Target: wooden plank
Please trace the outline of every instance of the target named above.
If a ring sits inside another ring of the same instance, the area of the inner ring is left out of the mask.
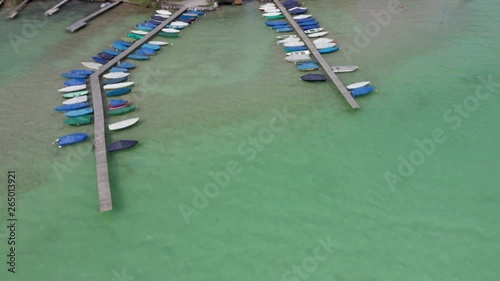
[[[16,7],[6,18],[7,19],[14,19],[21,11],[31,0],[24,0],[21,4]]]
[[[79,29],[87,24],[87,22],[104,13],[108,11],[118,5],[124,2],[122,1],[124,0],[118,0],[107,6],[102,8],[86,17],[74,23],[66,28],[68,31],[73,32]]]
[[[50,16],[57,12],[61,6],[65,4],[71,0],[64,0],[60,2],[50,9],[45,12],[45,16]]]
[[[321,65],[323,69],[327,74],[341,93],[352,108],[356,109],[360,108],[360,106],[344,85],[333,71],[331,67],[328,63],[319,52],[308,36],[304,32],[302,29],[289,13],[287,9],[283,6],[279,0],[273,0],[276,5],[282,12],[291,25],[292,26],[311,52],[311,53]]]

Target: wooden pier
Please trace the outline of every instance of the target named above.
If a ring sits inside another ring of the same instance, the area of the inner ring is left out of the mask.
[[[100,15],[108,11],[118,5],[124,2],[123,0],[118,0],[102,8],[88,16],[74,23],[66,28],[68,31],[73,32],[83,27],[87,24],[87,22]]]
[[[90,88],[92,95],[92,99],[94,111],[94,124],[95,150],[97,177],[98,193],[99,197],[100,211],[103,212],[112,210],[112,204],[108,166],[106,138],[105,113],[105,109],[102,91],[100,81],[100,76],[121,61],[125,59],[128,55],[148,41],[170,23],[187,10],[187,7],[183,7],[143,37],[113,59],[94,72],[90,77]]]
[[[64,0],[60,2],[50,9],[45,12],[44,15],[46,16],[50,16],[57,12],[61,6],[65,4],[71,0]]]
[[[353,97],[338,77],[333,71],[331,67],[328,63],[319,52],[308,36],[304,32],[302,29],[289,13],[287,9],[283,6],[279,0],[273,0],[276,5],[282,12],[291,25],[295,30],[299,36],[303,41],[327,74],[347,101],[352,108],[356,109],[360,108],[360,106]]]
[[[31,0],[25,0],[15,8],[6,18],[7,19],[14,19],[18,14]]]

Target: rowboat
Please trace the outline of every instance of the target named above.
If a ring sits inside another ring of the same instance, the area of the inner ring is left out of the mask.
[[[159,32],[158,35],[169,38],[175,38],[179,37],[179,34],[177,33],[173,33]]]
[[[103,85],[114,84],[124,82],[128,80],[128,77],[121,77],[123,78],[107,79],[103,80],[102,83]]]
[[[301,26],[301,27],[304,32],[306,31],[315,29],[320,28],[320,25],[309,25],[305,26]]]
[[[262,11],[265,13],[281,13],[280,9],[278,9],[274,7],[275,8],[271,8],[265,9]]]
[[[358,97],[361,96],[366,95],[374,91],[375,89],[375,87],[370,85],[362,87],[358,88],[357,88],[351,91],[351,95],[354,97]]]
[[[281,40],[289,38],[298,38],[298,36],[296,35],[278,35],[280,36],[276,36],[276,38]]]
[[[124,150],[133,147],[139,143],[137,140],[120,140],[113,143],[112,143],[108,146],[108,150],[109,152],[113,152],[121,150]]]
[[[190,17],[194,17],[198,18],[199,16],[200,15],[196,13],[192,13],[188,12],[181,15],[183,16]]]
[[[152,20],[163,21],[164,21],[168,18],[166,18],[159,16],[158,16],[155,15],[151,17]]]
[[[286,47],[284,48],[285,52],[290,52],[303,51],[307,50],[307,47],[303,46],[298,46],[300,47]]]
[[[307,82],[323,82],[327,81],[327,79],[325,75],[319,74],[307,74],[300,77],[300,79]]]
[[[153,30],[155,28],[151,27],[150,27],[142,25],[137,25],[136,28],[137,30],[146,31],[148,32]]]
[[[279,29],[287,28],[291,28],[291,26],[289,25],[277,25],[275,26],[271,26],[271,28],[276,30]]]
[[[199,10],[193,9],[188,9],[187,12],[192,13],[194,13],[200,15],[205,15],[205,12]]]
[[[128,106],[132,104],[130,101],[125,101],[125,103],[121,105],[117,106],[114,106],[108,105],[108,109],[111,111],[116,110],[127,107]]]
[[[188,26],[189,24],[185,22],[179,21],[173,21],[175,22],[171,22],[170,25],[184,26]]]
[[[109,130],[113,131],[114,130],[118,130],[122,129],[127,128],[135,124],[139,121],[139,118],[132,118],[113,123],[108,125]]]
[[[102,64],[107,64],[108,62],[109,61],[98,56],[93,56],[92,59],[96,62]]]
[[[165,27],[167,28],[173,28],[178,30],[182,30],[186,27],[185,26],[175,25],[170,25],[170,24]]]
[[[266,18],[272,20],[277,19],[281,19],[286,17],[282,14],[278,15],[270,16],[266,16]]]
[[[296,47],[305,46],[305,43],[301,41],[294,41],[296,42],[292,42],[284,43],[283,46],[286,47]]]
[[[90,104],[87,102],[82,102],[78,103],[70,104],[64,104],[56,107],[53,109],[59,112],[63,112],[80,109],[88,107]]]
[[[316,33],[324,30],[324,28],[313,28],[315,29],[310,29],[303,32],[307,34]]]
[[[87,77],[87,75],[82,75],[77,73],[65,72],[66,73],[62,73],[61,76],[68,79],[86,79]]]
[[[116,56],[105,52],[102,52],[98,53],[98,55],[99,57],[104,59],[107,60],[111,60]]]
[[[299,7],[295,7],[297,8],[293,8],[293,10],[289,10],[289,13],[292,15],[304,14],[305,13],[309,10],[308,9],[304,7],[305,8]]]
[[[104,85],[103,88],[105,90],[111,90],[123,88],[129,87],[134,85],[136,83],[134,82],[124,82],[122,83],[114,84]]]
[[[110,69],[109,72],[128,72],[129,70],[130,69],[119,67],[114,67]]]
[[[64,83],[65,86],[69,86],[82,85],[86,84],[86,79],[71,79],[65,82]]]
[[[320,37],[325,35],[329,33],[326,31],[322,31],[324,32],[320,32],[309,34],[307,34],[308,37],[313,38]]]
[[[140,47],[148,49],[155,51],[157,51],[161,49],[162,48],[158,45],[150,44],[144,44]]]
[[[266,21],[265,24],[267,26],[273,26],[288,25],[288,22],[284,21]]]
[[[166,19],[170,17],[170,15],[163,14],[157,13],[153,16],[159,17],[163,17],[162,18]]]
[[[131,33],[129,33],[125,36],[131,38],[135,39],[139,40],[137,39],[143,39],[141,38],[145,36],[143,35],[142,35]]]
[[[283,44],[293,42],[299,42],[302,40],[299,38],[295,37],[292,37],[284,39],[278,41],[277,44]]]
[[[294,30],[290,27],[284,27],[286,28],[282,28],[276,29],[276,32],[290,32]]]
[[[318,49],[318,51],[320,54],[324,54],[331,53],[338,51],[340,48],[337,46],[333,47],[331,47],[320,49]]]
[[[296,22],[300,24],[301,23],[303,23],[313,21],[317,21],[314,17],[310,17],[308,18],[295,20]]]
[[[85,85],[77,85],[75,86],[71,86],[62,88],[57,91],[61,92],[66,93],[77,91],[80,91],[86,89],[87,86]]]
[[[306,51],[300,51],[290,52],[286,53],[287,56],[298,55],[310,55],[310,51],[308,50],[304,50]]]
[[[119,63],[117,66],[120,68],[131,69],[135,68],[135,65],[131,63],[127,62],[121,62],[123,63]]]
[[[274,12],[272,13],[264,13],[263,12],[262,17],[266,17],[275,16],[282,15],[282,13],[280,12]]]
[[[65,116],[70,117],[76,117],[81,116],[88,115],[93,113],[93,109],[91,107],[87,107],[82,109],[69,111],[64,114]]]
[[[107,92],[106,94],[108,97],[119,96],[127,94],[131,92],[133,90],[130,88],[120,88],[122,89],[118,89]]]
[[[170,28],[164,28],[160,31],[168,33],[180,33],[181,31],[176,29]]]
[[[168,11],[169,10],[165,10],[159,9],[161,10],[156,10],[156,13],[163,15],[168,15],[168,16],[172,15],[172,12]]]
[[[327,48],[334,47],[338,44],[334,43],[320,43],[318,44],[314,44],[317,49],[322,49]]]
[[[61,103],[65,104],[74,104],[83,102],[87,102],[88,98],[89,97],[85,95],[83,96],[79,96],[66,100]]]
[[[156,54],[156,52],[150,49],[144,48],[142,48],[138,50],[133,54],[137,55],[144,56],[151,56]]]
[[[339,73],[352,72],[360,68],[357,66],[332,66],[332,70],[336,73]]]
[[[117,43],[122,45],[126,47],[129,47],[134,43],[130,42],[129,42],[121,40],[115,40],[114,43]]]
[[[302,7],[296,6],[298,7],[294,7],[287,10],[290,12],[301,9],[307,9],[307,7]]]
[[[114,50],[106,49],[102,52],[104,52],[111,55],[116,56],[120,54],[120,52]]]
[[[312,15],[308,14],[304,15],[304,14],[301,15],[293,16],[293,19],[297,20],[304,19],[312,17]]]
[[[133,43],[138,40],[131,38],[127,37],[123,36],[125,37],[121,37],[120,40],[126,42]]]
[[[57,143],[59,147],[65,146],[81,142],[87,139],[88,139],[88,135],[84,133],[75,133],[73,134],[62,136],[54,141],[54,143]]]
[[[313,44],[317,45],[318,44],[327,43],[331,43],[336,41],[334,39],[326,38],[321,38],[313,40]]]
[[[273,3],[269,3],[259,6],[259,10],[262,11],[267,10],[265,9],[276,8],[276,5]]]
[[[96,70],[100,68],[103,64],[92,62],[81,62],[82,65],[90,69],[94,69]]]
[[[77,126],[80,125],[84,125],[92,123],[92,119],[93,119],[91,115],[86,115],[84,116],[72,117],[65,120],[64,123],[67,125]]]
[[[89,91],[87,90],[82,90],[84,91],[79,91],[67,93],[62,95],[63,98],[67,98],[67,99],[76,97],[88,95]]]
[[[148,56],[135,54],[132,54],[128,56],[129,59],[140,60],[148,60],[149,58]]]
[[[346,87],[348,90],[352,90],[358,88],[360,88],[366,86],[370,84],[370,81],[363,81],[361,82],[353,83],[346,86]]]
[[[298,70],[303,71],[309,71],[318,70],[320,68],[318,64],[314,63],[302,63],[297,65]]]
[[[315,25],[319,25],[319,22],[315,20],[307,20],[309,21],[298,22],[299,26],[304,26]]]
[[[147,35],[148,33],[147,31],[139,30],[131,30],[130,33],[134,34],[143,35]]]
[[[168,45],[168,42],[164,41],[150,41],[147,43],[155,45],[162,46]]]
[[[93,70],[81,69],[73,69],[75,70],[71,70],[70,73],[74,73],[75,74],[88,76],[94,73],[94,71]]]
[[[295,62],[293,63],[299,62],[303,62],[312,60],[310,59],[312,58],[308,55],[290,55],[292,56],[287,56],[286,55],[285,60],[289,62]]]
[[[137,106],[127,106],[125,107],[113,110],[108,111],[108,115],[120,115],[128,113],[136,110],[137,108]]]

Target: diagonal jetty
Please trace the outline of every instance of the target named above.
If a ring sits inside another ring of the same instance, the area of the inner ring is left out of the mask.
[[[104,7],[84,18],[74,23],[66,28],[69,32],[74,32],[83,27],[86,26],[87,22],[104,13],[110,10],[116,6],[124,2],[123,0],[118,0]]]
[[[353,109],[357,109],[361,107],[360,106],[353,97],[338,77],[333,71],[331,67],[328,63],[319,52],[308,36],[304,32],[290,14],[289,14],[287,9],[283,6],[279,0],[273,0],[277,7],[278,7],[302,40],[317,60],[321,65],[324,70],[333,82],[349,104]]]
[[[31,0],[25,0],[15,8],[6,18],[7,19],[14,19],[21,11]],[[3,4],[3,1],[2,2]]]
[[[50,16],[57,12],[61,6],[65,4],[71,0],[64,0],[60,2],[50,9],[45,12],[44,15],[46,16]]]
[[[107,70],[113,67],[128,56],[128,55],[148,41],[164,28],[166,26],[187,10],[187,7],[183,7],[158,26],[113,59],[101,67],[90,76],[90,87],[92,95],[92,99],[94,110],[94,124],[95,150],[97,177],[98,193],[99,197],[100,211],[103,212],[112,210],[112,204],[107,156],[106,135],[104,104],[103,95],[100,82],[100,76],[104,74]]]

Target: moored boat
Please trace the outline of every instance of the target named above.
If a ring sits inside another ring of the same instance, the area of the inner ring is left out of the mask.
[[[67,125],[76,126],[89,124],[92,123],[93,119],[94,118],[90,115],[84,115],[86,116],[81,116],[68,118],[63,122]]]
[[[54,110],[58,111],[59,112],[65,112],[73,110],[82,109],[87,107],[91,104],[88,102],[79,102],[81,103],[65,104],[61,105],[54,108]]]
[[[77,91],[85,90],[87,86],[84,84],[85,85],[80,85],[65,87],[58,90],[60,92],[67,93]]]
[[[120,68],[131,69],[135,68],[135,65],[131,63],[127,62],[122,62],[118,64],[117,67]]]
[[[127,128],[136,124],[139,120],[139,118],[132,118],[128,119],[113,123],[108,125],[109,130],[113,131],[114,130],[118,130]]]
[[[315,33],[319,32],[324,30],[324,28],[312,28],[314,29],[309,29],[304,31],[304,33],[308,34]]]
[[[351,95],[354,97],[358,97],[361,96],[366,95],[374,91],[376,87],[369,85],[367,86],[366,86],[354,89],[351,91]]]
[[[105,90],[111,90],[123,88],[129,87],[134,85],[136,83],[134,82],[124,82],[122,83],[114,84],[104,85],[103,88]]]
[[[286,61],[291,62],[298,63],[296,62],[301,62],[310,61],[311,59],[312,58],[308,55],[293,55],[289,56],[286,56],[285,59]]]
[[[109,97],[119,96],[127,94],[133,91],[132,90],[131,88],[122,88],[120,89],[112,90],[108,92],[106,92],[106,95]]]
[[[148,60],[149,58],[148,56],[144,55],[134,54],[132,54],[128,56],[129,59],[140,60]]]
[[[361,82],[353,83],[346,86],[347,89],[350,90],[354,90],[354,89],[363,87],[368,85],[372,82],[368,81],[363,81]]]
[[[93,109],[89,107],[85,108],[76,110],[69,111],[63,114],[66,116],[69,117],[76,117],[81,116],[88,115],[93,113]]]
[[[128,106],[121,108],[117,109],[108,111],[108,115],[120,115],[135,111],[136,109],[137,111],[138,107],[133,105],[129,106]]]
[[[133,147],[139,143],[137,140],[119,140],[109,145],[108,150],[109,152],[113,152],[123,150],[128,149]]]
[[[130,73],[124,72],[110,72],[112,73],[107,73],[103,75],[104,78],[109,79],[114,79],[126,77],[130,75]]]
[[[332,70],[336,73],[341,73],[352,72],[360,68],[357,66],[351,66],[347,65],[349,66],[332,66]]]
[[[147,43],[155,45],[162,46],[168,45],[168,42],[164,41],[150,41]]]
[[[86,141],[84,140],[88,139],[88,135],[84,133],[73,133],[75,134],[71,134],[63,136],[62,136],[54,141],[54,143],[57,143],[59,147],[65,146],[81,142]]]
[[[88,95],[89,91],[88,90],[84,90],[82,91],[78,91],[66,93],[62,95],[62,97],[68,99],[76,97]]]
[[[301,75],[300,79],[307,82],[323,82],[327,81],[327,77],[325,75],[319,74],[307,74],[302,76]]]
[[[96,70],[100,68],[104,64],[92,62],[81,62],[82,65],[90,69],[94,69]]]
[[[328,34],[328,31],[324,31],[315,33],[307,34],[308,37],[313,38],[320,37],[325,35]]]
[[[62,102],[62,104],[74,104],[78,103],[87,102],[88,100],[88,96],[86,95],[81,95],[83,96],[79,96],[68,99]]]

